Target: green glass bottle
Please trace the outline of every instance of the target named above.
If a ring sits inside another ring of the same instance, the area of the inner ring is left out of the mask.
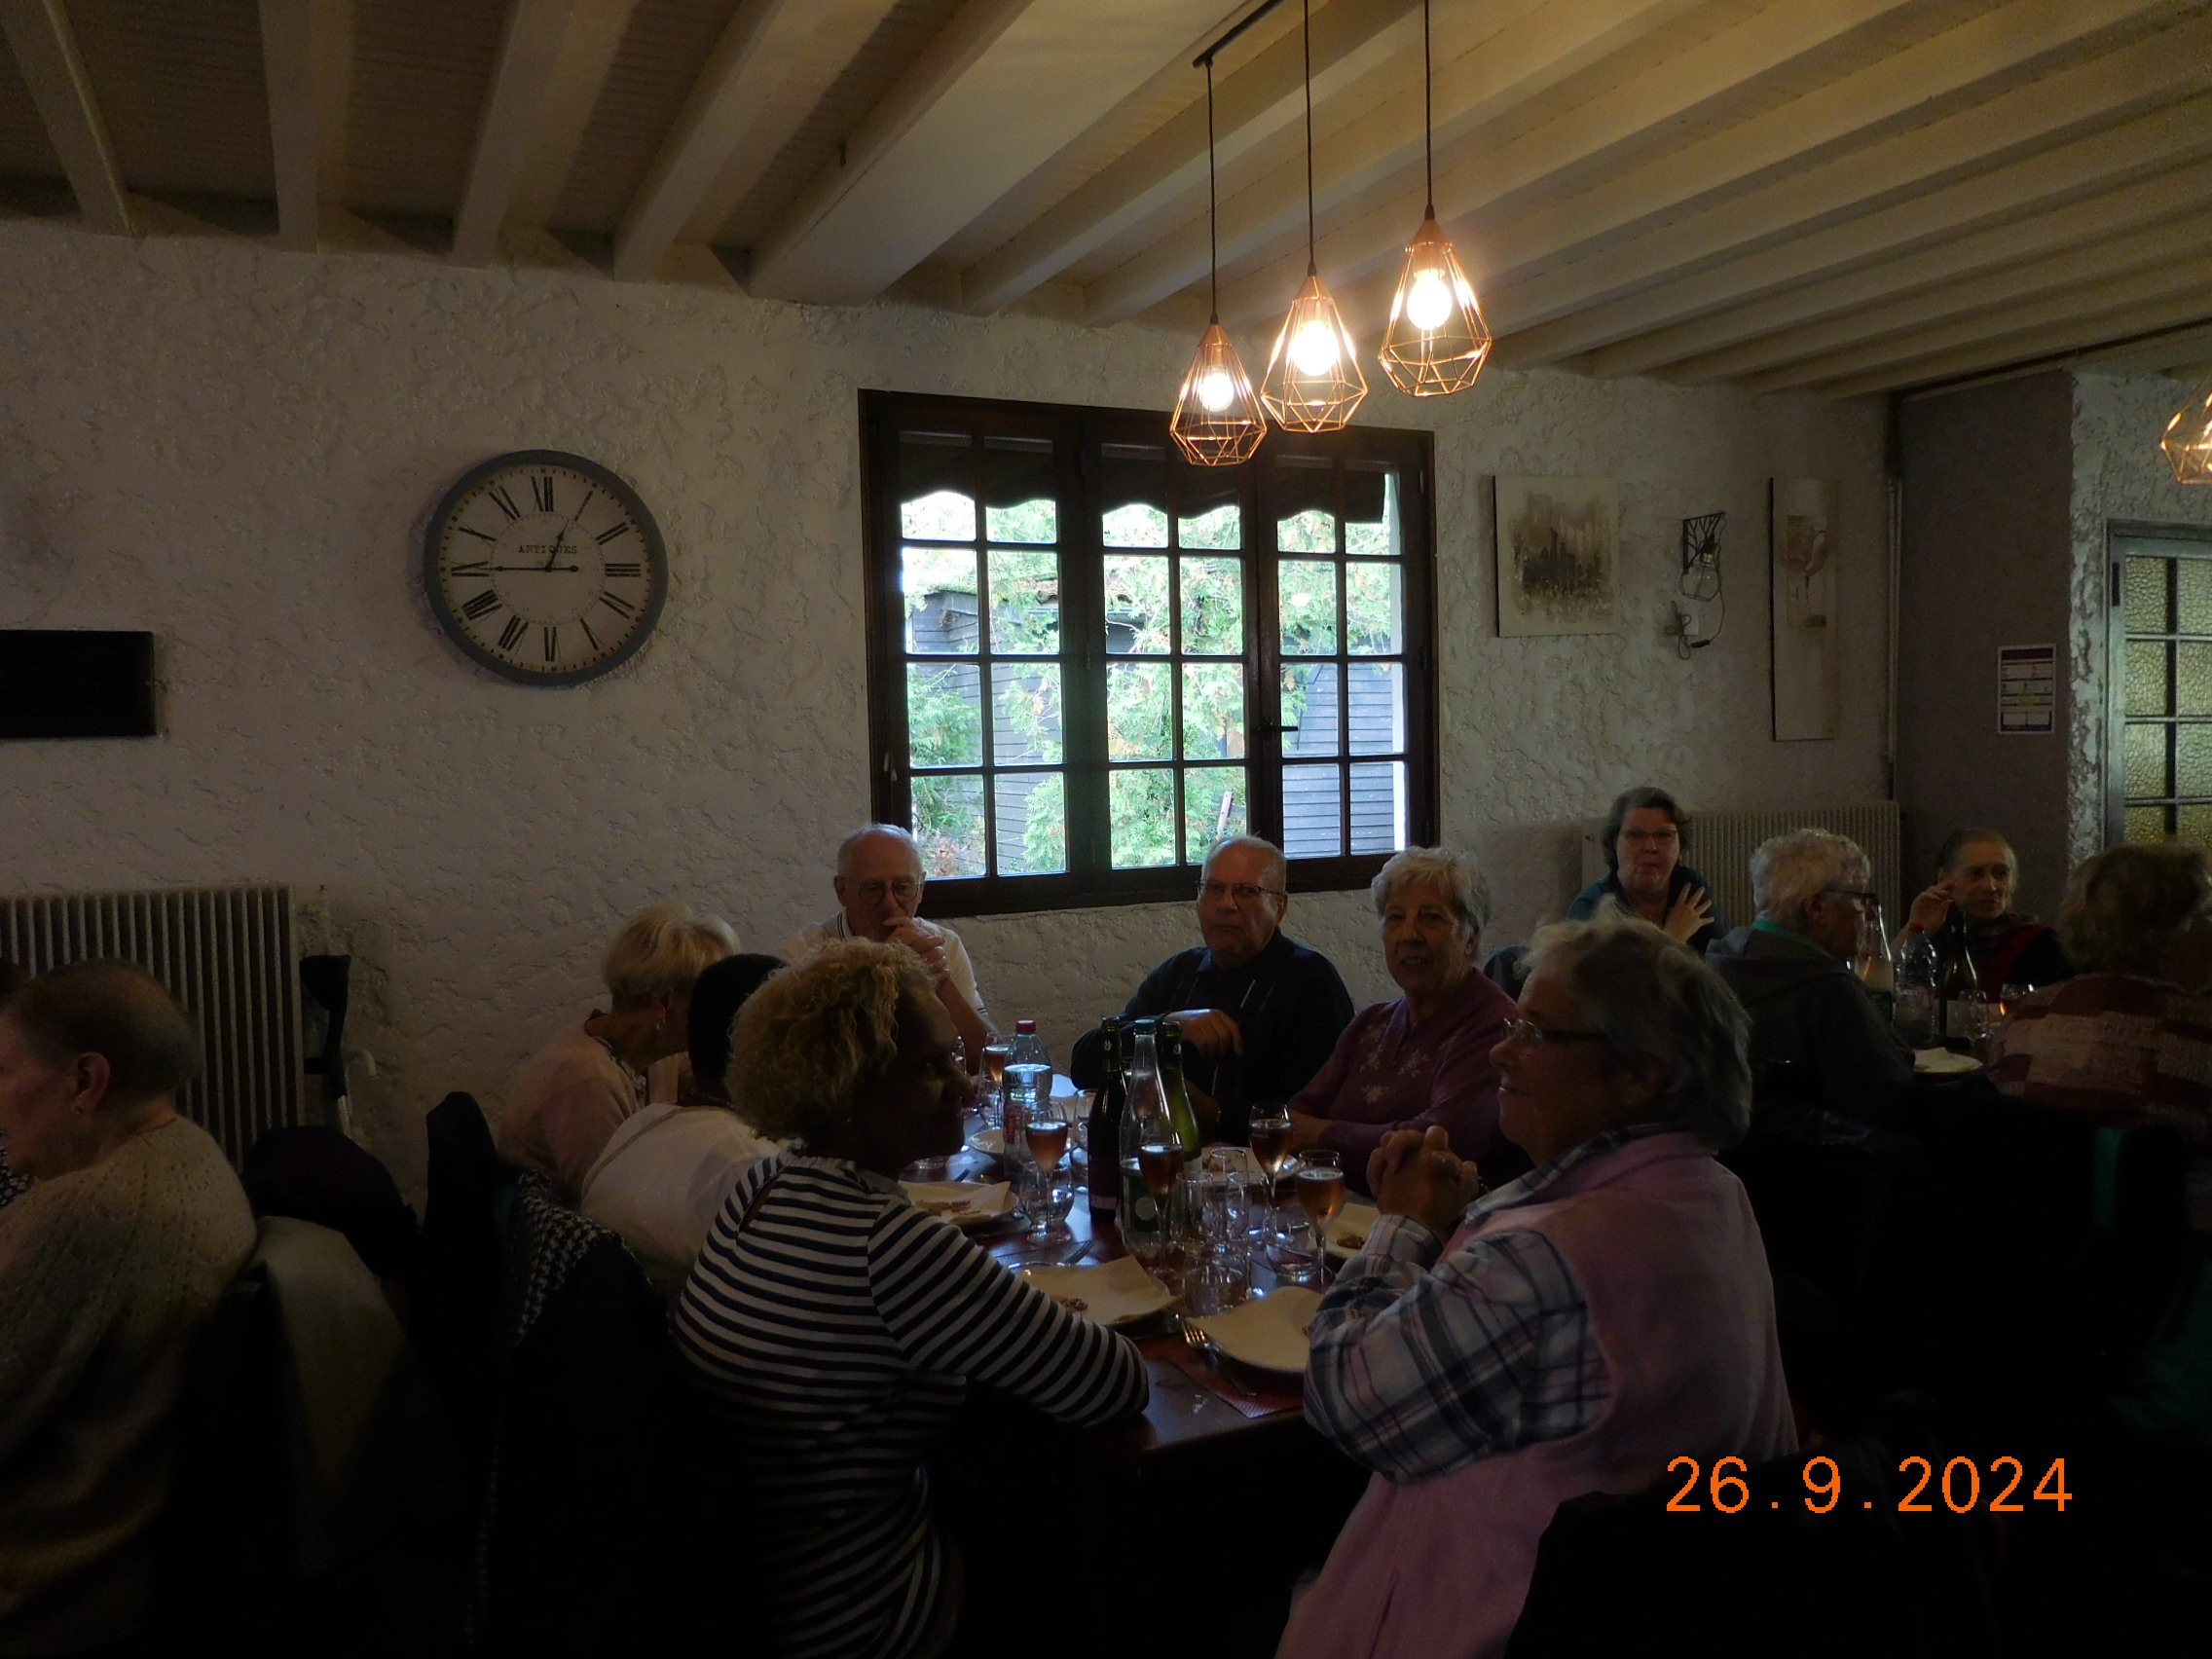
[[[1180,1022],[1172,1017],[1161,1020],[1159,1050],[1159,1069],[1171,1122],[1186,1158],[1195,1159],[1200,1149],[1201,1141],[1198,1121],[1183,1075]]]

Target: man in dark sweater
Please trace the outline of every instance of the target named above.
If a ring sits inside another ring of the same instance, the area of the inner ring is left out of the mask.
[[[1868,861],[1856,842],[1810,828],[1772,838],[1755,850],[1751,870],[1759,917],[1710,946],[1706,959],[1737,996],[1751,1019],[1751,1052],[1755,1102],[1754,1131],[1799,1139],[1825,1139],[1851,1132],[1848,1124],[1877,1126],[1895,1110],[1913,1075],[1913,1059],[1852,968],[1862,915],[1870,900]]]
[[[1283,855],[1270,841],[1243,835],[1219,842],[1206,861],[1196,908],[1205,943],[1173,955],[1150,973],[1123,1009],[1123,1019],[1172,1015],[1181,1021],[1185,1076],[1202,1117],[1209,1102],[1220,1110],[1219,1136],[1240,1142],[1246,1134],[1254,1101],[1285,1101],[1307,1084],[1328,1058],[1354,1011],[1343,980],[1329,960],[1279,931],[1288,904]],[[1076,1042],[1068,1074],[1079,1088],[1096,1087],[1103,1071],[1101,1034],[1094,1027]]]

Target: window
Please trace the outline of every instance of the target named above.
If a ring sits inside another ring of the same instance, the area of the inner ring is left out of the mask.
[[[875,815],[912,828],[922,845],[935,911],[950,914],[1188,898],[1206,846],[1224,834],[1251,830],[1284,846],[1299,890],[1359,885],[1398,847],[1436,837],[1428,434],[1360,428],[1314,438],[1274,432],[1252,462],[1235,469],[1193,468],[1179,460],[1162,415],[864,392]]]
[[[2188,532],[2162,531],[2155,535],[2114,534],[2112,654],[2119,671],[2108,724],[2114,752],[2108,765],[2108,841],[2151,842],[2173,838],[2212,848],[2212,540],[2187,539]]]

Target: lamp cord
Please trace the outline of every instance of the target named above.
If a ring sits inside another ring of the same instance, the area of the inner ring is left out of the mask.
[[[1310,40],[1310,0],[1302,0],[1302,32],[1304,55],[1304,84],[1306,129],[1306,163],[1309,225],[1309,277],[1317,274],[1315,252]]]
[[[1209,296],[1210,323],[1218,323],[1218,206],[1215,168],[1215,125],[1213,60],[1209,55],[1205,59],[1208,140],[1209,225]]]
[[[1432,73],[1430,32],[1430,0],[1422,0],[1424,90],[1424,144],[1425,216],[1433,219],[1435,212],[1433,202],[1433,144]]]

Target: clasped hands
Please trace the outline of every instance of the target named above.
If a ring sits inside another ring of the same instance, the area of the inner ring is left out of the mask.
[[[1368,1184],[1382,1214],[1404,1214],[1419,1222],[1440,1237],[1449,1239],[1464,1211],[1482,1190],[1475,1162],[1458,1158],[1452,1150],[1446,1129],[1433,1125],[1425,1131],[1400,1130],[1387,1134],[1370,1158],[1367,1170]]]
[[[907,917],[889,933],[887,942],[902,945],[918,957],[940,992],[949,983],[950,972],[941,930],[921,918]]]

